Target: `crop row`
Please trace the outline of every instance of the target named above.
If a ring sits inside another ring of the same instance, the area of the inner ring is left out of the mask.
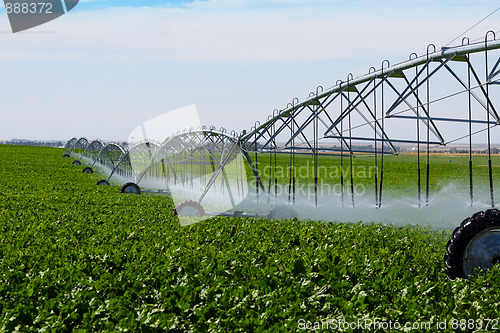
[[[160,195],[129,195],[120,193],[116,187],[94,186],[99,174],[86,175],[68,159],[61,159],[61,149],[36,147],[0,146],[0,331],[69,331],[88,330],[97,331],[122,330],[138,332],[163,331],[221,331],[225,332],[296,331],[300,321],[355,320],[363,318],[376,318],[402,322],[431,321],[434,325],[439,321],[459,319],[498,318],[500,272],[496,267],[487,275],[481,274],[469,281],[459,279],[453,282],[445,279],[442,260],[450,231],[411,226],[399,227],[376,224],[348,223],[326,223],[318,221],[273,221],[262,219],[217,217],[186,227],[180,227],[172,212],[172,200]]]

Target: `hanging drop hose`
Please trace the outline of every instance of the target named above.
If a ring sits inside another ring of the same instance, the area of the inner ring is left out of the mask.
[[[352,207],[355,207],[354,191],[353,170],[353,158],[352,137],[352,129],[351,116],[351,112],[348,113],[349,133],[349,143],[350,171],[350,179],[351,195]],[[347,96],[348,107],[349,109],[351,104],[350,99],[350,98],[349,75],[348,77],[348,81],[347,85],[348,85],[347,91],[348,89]],[[352,74],[350,74],[351,76],[352,78]]]
[[[415,67],[416,73],[416,84],[417,88],[416,90],[417,108],[416,112],[417,120],[416,126],[417,132],[417,173],[418,201],[418,207],[421,207],[421,179],[420,158],[420,116],[420,105],[418,95],[418,89],[419,85],[418,80],[418,66]]]
[[[340,122],[341,127],[340,136],[340,142],[341,150],[340,161],[341,181],[341,201],[342,209],[344,206],[344,188],[343,169],[343,117]],[[343,110],[343,101],[344,97],[342,95],[341,97],[341,113]]]
[[[240,160],[240,178],[242,194],[241,198],[243,199],[245,195],[245,184],[244,180],[247,177],[243,178],[244,174],[246,177],[246,169],[245,171],[244,161],[242,160]],[[238,157],[236,158],[241,158],[241,154],[242,148],[243,147],[239,146],[239,150]]]
[[[377,134],[377,128],[378,122],[375,123],[374,132],[374,151],[375,173],[374,178],[375,194],[375,206],[378,206],[378,155]],[[377,119],[377,104],[376,93],[373,94],[374,98],[374,119]],[[376,88],[376,82],[375,80],[373,81],[374,85],[374,92]]]
[[[313,134],[314,140],[314,178],[315,198],[315,205],[317,208],[318,204],[318,124],[318,118],[316,115],[313,125],[314,136]]]
[[[275,204],[277,203],[278,184],[277,177],[276,168],[277,170],[277,148],[276,139],[275,141],[274,160],[274,178]],[[275,132],[274,126],[276,126],[273,123],[273,132]]]
[[[255,167],[257,171],[257,175],[258,175],[258,169],[259,165],[258,162],[257,143],[257,131],[255,131]],[[256,191],[256,198],[257,204],[259,201],[259,184],[258,177],[256,177],[255,181]],[[256,125],[255,127],[257,128]]]
[[[288,194],[288,201],[290,204],[292,197],[292,162],[293,156],[292,158],[293,153],[292,149],[290,149],[289,164],[288,173],[289,171],[289,175]],[[292,138],[294,134],[293,128],[293,121],[290,127],[290,132]]]
[[[292,197],[293,195],[292,202],[294,206],[296,202],[296,178],[295,163],[296,163],[295,156],[295,137],[292,141],[292,145],[293,149],[292,154]],[[293,119],[293,128],[295,132],[295,122]]]
[[[425,205],[428,206],[429,202],[429,198],[430,164],[430,127],[427,123],[427,135],[426,140],[427,138],[426,149],[426,188]],[[430,79],[428,79],[426,83],[426,87],[427,109],[427,116],[431,119],[430,108]],[[429,61],[429,46],[433,46],[435,52],[435,46],[431,43],[427,48],[427,61]],[[429,63],[427,62],[426,67],[427,78],[429,76]]]
[[[378,205],[379,209],[381,207],[382,199],[383,183],[384,163],[385,143],[385,139],[384,135],[382,135],[381,144],[381,163],[380,180],[379,195],[378,199],[379,199]],[[381,100],[382,116],[381,123],[382,129],[382,133],[385,133],[385,119],[384,110],[385,106],[384,102],[384,82],[382,82],[381,85]],[[389,66],[389,61],[385,60],[382,63],[382,78],[383,76],[384,63],[387,62]]]
[[[350,180],[351,194],[352,206],[355,207],[354,191],[354,187],[353,168],[353,159],[352,140],[351,120],[351,113],[349,113],[349,137],[350,137],[349,141],[350,155],[349,153],[350,159]]]
[[[487,129],[488,151],[488,157],[489,179],[490,195],[491,203],[491,207],[495,207],[494,198],[493,177],[492,173],[491,150],[491,143],[490,110],[489,87],[486,83],[486,98],[487,110],[486,109],[487,115]],[[485,61],[486,73],[485,71],[486,78],[486,82],[488,81],[488,48],[487,41],[490,30],[485,37]]]
[[[472,146],[472,105],[471,82],[471,74],[469,56],[468,54],[466,57],[468,69],[468,111],[469,121],[468,125],[469,131],[469,179],[470,201],[470,207],[473,207],[473,177]]]
[[[268,204],[270,204],[271,189],[272,181],[272,154],[270,151],[269,156],[269,167],[270,173],[269,171],[268,188]],[[272,129],[273,128],[272,125],[270,131],[272,132],[270,133],[271,137],[273,136]]]

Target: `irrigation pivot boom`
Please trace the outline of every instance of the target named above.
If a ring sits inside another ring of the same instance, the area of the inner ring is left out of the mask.
[[[203,203],[212,191],[218,190],[234,210],[238,203],[236,197],[246,197],[248,191],[257,208],[267,204],[276,207],[273,214],[251,216],[293,217],[304,195],[301,191],[306,183],[309,190],[306,200],[315,207],[343,208],[366,206],[367,196],[356,191],[359,185],[370,185],[369,200],[373,211],[381,211],[389,198],[397,197],[399,193],[391,193],[386,181],[392,176],[386,166],[392,156],[410,150],[417,163],[410,164],[416,184],[412,199],[422,214],[436,195],[432,164],[435,151],[459,144],[465,151],[467,174],[466,181],[468,207],[481,207],[484,201],[478,191],[482,175],[486,174],[487,204],[491,209],[477,213],[466,219],[455,230],[446,248],[445,271],[449,279],[469,277],[477,266],[487,269],[500,260],[500,212],[493,208],[496,204],[494,171],[492,162],[493,142],[500,139],[500,135],[492,130],[499,125],[500,42],[490,30],[481,42],[470,43],[466,37],[459,46],[438,48],[431,43],[422,56],[412,53],[406,61],[393,65],[385,59],[379,69],[371,67],[365,75],[356,78],[351,74],[328,89],[318,88],[301,101],[296,97],[282,110],[275,109],[266,121],[260,122],[238,135],[213,128],[195,128],[170,136],[146,158],[129,159],[133,169],[134,160],[142,166],[135,176],[136,183],[157,179],[172,193],[197,193],[193,200],[183,200],[176,208],[177,214],[198,216],[206,213]],[[473,152],[477,144],[482,144],[487,172],[477,176],[477,159]],[[370,167],[369,179],[362,182],[355,173],[355,166],[361,165]],[[338,193],[323,193],[324,188],[338,188]],[[323,170],[339,170],[337,174],[324,176]],[[66,149],[75,150],[79,143],[71,141]],[[400,179],[401,184],[407,184],[410,179]],[[233,215],[243,214],[237,207]],[[303,174],[304,167],[313,174]],[[246,184],[247,170],[250,181]]]
[[[318,152],[340,153],[340,170],[345,166],[343,159],[347,160],[350,173],[347,177],[341,176],[341,203],[355,206],[353,163],[355,154],[371,154],[375,171],[373,179],[374,201],[376,208],[383,205],[384,155],[398,153],[397,144],[412,145],[417,155],[417,185],[416,201],[418,206],[429,206],[431,174],[431,152],[437,147],[465,141],[469,155],[469,193],[470,207],[474,206],[473,140],[482,136],[486,143],[490,207],[495,207],[494,179],[491,160],[492,148],[492,129],[500,123],[498,111],[498,85],[500,81],[500,58],[493,51],[500,48],[500,43],[491,31],[486,34],[484,41],[472,44],[465,37],[460,46],[438,49],[433,45],[428,45],[426,54],[419,57],[415,54],[410,55],[409,60],[392,66],[384,60],[380,69],[370,68],[369,73],[356,79],[350,74],[327,91],[320,87],[302,102],[295,98],[284,110],[275,110],[268,120],[253,127],[242,139],[256,151],[291,152],[290,169],[294,170],[294,155],[298,152],[307,152],[313,155],[315,202],[317,206],[318,184]],[[494,208],[465,220],[454,232],[446,248],[445,263],[447,276],[451,279],[470,276],[477,265],[485,269],[500,261],[500,213]],[[293,204],[295,199],[296,174],[292,170],[289,187]],[[330,139],[338,141],[337,146],[319,144]],[[354,142],[370,143],[370,149],[362,148]],[[450,132],[450,125],[457,129]],[[278,141],[285,142],[279,147]],[[422,161],[425,167],[421,170]]]
[[[396,144],[415,145],[420,167],[421,154],[426,163],[425,179],[419,179],[418,190],[418,205],[429,203],[430,154],[435,147],[448,145],[462,139],[468,139],[470,153],[474,136],[486,131],[489,174],[492,175],[491,158],[491,129],[499,124],[500,119],[494,101],[498,95],[491,92],[491,87],[500,83],[500,59],[491,55],[492,51],[500,48],[500,41],[487,39],[495,34],[488,32],[484,42],[469,44],[467,39],[462,40],[464,45],[437,50],[433,44],[429,45],[425,55],[418,57],[413,53],[408,61],[391,66],[387,60],[383,61],[381,69],[370,68],[369,73],[358,78],[348,75],[346,80],[339,80],[335,86],[324,91],[320,86],[303,101],[295,99],[283,110],[276,110],[263,124],[257,124],[241,138],[248,147],[254,147],[257,152],[267,151],[296,153],[300,152],[314,155],[314,168],[317,169],[317,152],[336,152],[348,159],[350,164],[357,153],[374,155],[374,167],[377,171],[374,176],[374,199],[377,207],[382,206],[384,154],[397,154]],[[483,53],[479,59],[481,69],[474,65],[472,57],[473,53]],[[473,205],[472,162],[470,168],[470,200]],[[352,173],[346,182],[354,197]],[[490,196],[492,208],[494,204],[493,180],[490,184]],[[451,124],[458,125],[454,132],[440,128]],[[357,142],[370,143],[371,149],[361,148]],[[339,142],[337,146],[331,145],[332,139]],[[355,198],[351,197],[351,204],[355,205]],[[450,89],[443,88],[443,81]],[[285,143],[280,146],[276,144],[280,141]],[[331,144],[322,145],[323,141]],[[450,116],[449,108],[453,110]]]

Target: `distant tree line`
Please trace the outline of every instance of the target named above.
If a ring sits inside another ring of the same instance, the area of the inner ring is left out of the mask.
[[[37,146],[58,147],[62,147],[65,145],[60,141],[42,141],[36,140],[18,139],[14,139],[12,140],[0,141],[0,144],[12,145],[16,145]]]

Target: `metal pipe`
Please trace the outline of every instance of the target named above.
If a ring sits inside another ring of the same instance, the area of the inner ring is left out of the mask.
[[[383,76],[392,71],[396,72],[401,71],[420,65],[425,64],[428,60],[433,61],[454,56],[463,55],[480,52],[487,50],[500,49],[500,40],[489,40],[491,41],[480,42],[468,45],[464,45],[453,47],[443,47],[438,52],[437,50],[431,53],[384,68],[375,71],[353,79],[350,81],[350,85],[354,86]],[[307,98],[292,107],[296,108],[301,107],[309,104],[314,99],[319,99],[327,96],[333,92],[339,91],[343,89],[343,82],[335,84],[335,86],[325,90],[316,96]],[[271,122],[275,122],[276,116],[273,116],[261,125],[257,130],[264,128]],[[248,133],[241,139],[247,140],[252,133]],[[288,108],[283,110],[283,112],[292,111]]]

